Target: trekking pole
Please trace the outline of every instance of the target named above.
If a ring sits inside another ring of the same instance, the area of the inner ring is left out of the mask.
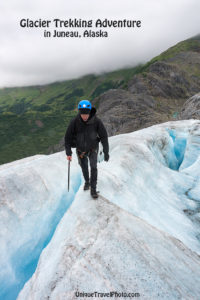
[[[70,179],[70,160],[68,160],[68,191],[69,193]]]

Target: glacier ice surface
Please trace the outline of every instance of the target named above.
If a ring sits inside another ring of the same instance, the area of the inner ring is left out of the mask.
[[[130,214],[141,219],[155,228],[179,240],[192,251],[200,254],[199,232],[200,182],[200,122],[196,120],[189,120],[185,121],[168,122],[130,133],[109,137],[110,151],[110,159],[108,163],[103,161],[103,156],[99,156],[98,175],[98,188],[103,196],[113,204]],[[67,166],[65,153],[61,152],[47,156],[37,156],[0,166],[0,201],[1,205],[0,216],[1,227],[0,240],[1,249],[0,264],[1,269],[0,276],[0,299],[14,299],[20,290],[35,270],[42,249],[48,244],[45,249],[50,249],[59,255],[62,242],[63,235],[69,235],[74,222],[73,217],[69,215],[67,223],[68,227],[61,230],[62,222],[58,223],[62,217],[66,218],[68,214],[68,208],[75,197],[73,204],[73,212],[77,209],[84,219],[88,213],[81,204],[79,198],[84,200],[85,196],[81,184],[83,180],[75,154],[73,152],[73,160],[71,164],[71,180],[70,193],[67,193]],[[50,246],[57,241],[57,249]],[[87,210],[93,210],[92,206],[87,206]],[[80,205],[75,207],[75,201]],[[90,221],[95,222],[95,216]]]

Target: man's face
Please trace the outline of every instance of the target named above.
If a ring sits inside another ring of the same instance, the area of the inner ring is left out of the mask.
[[[82,117],[83,121],[87,121],[89,117],[89,114],[81,114],[81,119]]]

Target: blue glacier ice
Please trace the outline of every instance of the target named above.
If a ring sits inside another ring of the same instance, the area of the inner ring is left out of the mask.
[[[77,267],[70,276],[77,279],[77,285],[84,286],[81,276],[88,282],[96,277],[85,277],[87,272],[79,276],[78,269],[82,270],[82,261],[87,253],[87,246],[97,237],[98,245],[110,242],[102,235],[97,233],[101,226],[101,218],[106,215],[108,209],[119,212],[120,224],[117,231],[113,228],[113,239],[122,229],[128,237],[128,232],[133,235],[140,231],[140,227],[147,231],[138,236],[145,237],[147,244],[142,251],[150,251],[149,258],[154,264],[155,260],[151,255],[156,255],[162,263],[166,262],[169,268],[173,268],[174,258],[170,258],[170,252],[165,256],[161,251],[172,251],[178,257],[174,276],[178,280],[179,289],[163,299],[177,299],[183,293],[189,293],[189,287],[184,287],[189,280],[198,280],[198,255],[200,251],[200,209],[200,121],[196,120],[169,122],[157,125],[131,133],[114,136],[109,138],[110,150],[110,159],[108,163],[103,161],[103,154],[99,154],[98,175],[98,188],[102,197],[107,202],[96,202],[95,207],[88,193],[83,191],[83,179],[74,151],[71,166],[71,184],[69,194],[67,190],[67,164],[64,151],[48,156],[37,156],[0,166],[0,199],[1,203],[0,218],[1,231],[0,238],[1,251],[0,262],[0,299],[15,299],[21,290],[19,299],[43,299],[55,293],[54,299],[62,295],[66,280],[73,283],[65,275],[70,267],[66,267],[77,256]],[[172,276],[173,272],[159,277],[152,277],[146,287],[152,290],[152,300],[155,295],[157,286],[154,281],[163,289],[163,296],[169,287],[163,278]],[[186,275],[183,279],[178,271],[178,262],[182,269],[186,258],[193,271],[191,276],[186,265],[184,271]],[[120,240],[113,241],[113,254],[120,252]],[[145,289],[141,284],[148,271],[148,267],[144,266],[145,271],[139,276],[145,276],[137,283]],[[123,259],[119,254],[118,270],[122,273],[121,264]],[[75,249],[66,257],[63,253],[64,249]],[[106,284],[97,280],[97,288]],[[64,278],[63,284],[58,285],[58,278]],[[88,241],[84,233],[84,227],[90,237]],[[148,232],[156,239],[152,242]],[[70,244],[76,238],[76,246]],[[131,254],[127,247],[127,259]],[[193,292],[193,296],[198,292],[196,287]],[[136,239],[135,247],[141,243]],[[98,253],[92,252],[94,257],[98,257]],[[103,214],[97,213],[97,209],[102,210]],[[110,282],[114,279],[109,277],[106,281]],[[160,246],[165,247],[156,253]],[[136,256],[130,257],[130,261],[134,260]],[[158,247],[151,249],[154,243]],[[162,241],[159,247],[158,240]],[[128,274],[133,275],[129,269]],[[106,218],[102,222],[106,224]],[[107,254],[109,256],[110,247]]]
[[[171,130],[166,130],[168,131],[173,143],[171,149],[171,150],[173,153],[173,154],[170,158],[168,164],[171,169],[178,170],[183,161],[185,153],[187,141],[187,133],[180,133],[175,130],[169,129]]]
[[[37,156],[0,166],[1,196],[1,203],[4,203],[0,212],[0,219],[1,231],[0,235],[1,245],[0,263],[1,267],[0,278],[0,299],[5,300],[15,299],[26,281],[30,278],[36,269],[38,260],[42,251],[50,241],[60,220],[70,205],[81,183],[81,175],[80,170],[72,170],[70,193],[67,193],[67,179],[66,172],[67,168],[62,160],[63,154],[57,154],[49,157],[41,156]]]

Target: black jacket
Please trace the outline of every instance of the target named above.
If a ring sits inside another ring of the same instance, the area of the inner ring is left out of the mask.
[[[107,132],[102,122],[96,115],[96,108],[92,107],[89,118],[86,122],[82,120],[79,112],[77,116],[72,119],[67,129],[65,136],[65,147],[67,157],[72,155],[71,147],[75,147],[82,152],[86,152],[92,149],[96,149],[100,140],[103,147],[103,152],[108,155],[109,151],[108,138]]]

